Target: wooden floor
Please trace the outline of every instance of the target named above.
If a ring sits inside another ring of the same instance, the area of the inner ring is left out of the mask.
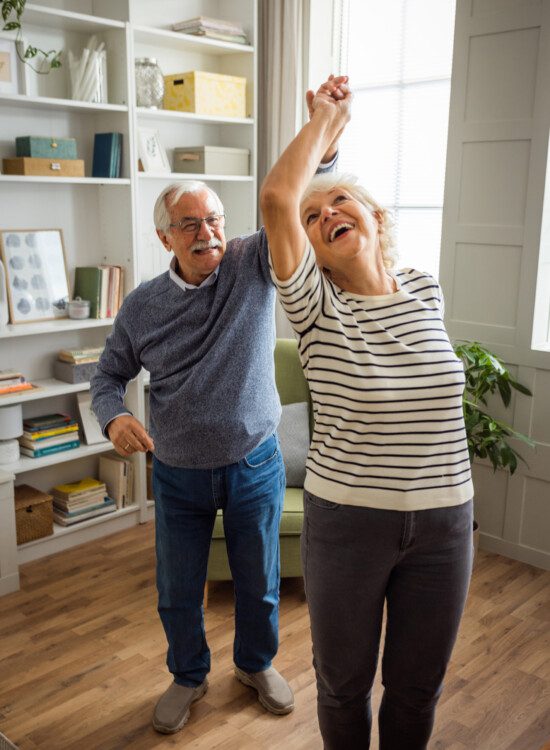
[[[275,664],[291,682],[296,695],[296,711],[286,718],[268,715],[255,700],[255,693],[237,682],[232,673],[232,591],[229,583],[211,584],[207,628],[213,663],[208,694],[194,706],[189,724],[177,735],[159,736],[149,722],[156,698],[171,682],[165,666],[165,640],[155,606],[153,527],[147,524],[22,567],[22,591],[0,598],[0,731],[23,750],[138,750],[179,747],[207,750],[305,749],[322,747],[316,721],[316,700],[307,611],[299,580],[283,580],[281,603],[281,648]],[[430,750],[540,750],[550,739],[550,573],[488,553],[479,553],[467,609],[439,708]],[[377,678],[375,710],[381,697]],[[378,746],[375,728],[372,747]]]

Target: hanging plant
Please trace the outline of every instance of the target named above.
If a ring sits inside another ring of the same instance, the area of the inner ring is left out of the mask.
[[[29,65],[36,73],[43,74],[47,74],[52,69],[61,67],[60,52],[54,50],[46,51],[28,44],[21,54],[22,44],[16,44],[17,55],[22,62]],[[0,0],[1,4],[1,13],[4,24],[2,28],[3,31],[16,31],[16,42],[23,43],[22,33],[21,18],[25,8],[26,0]],[[34,66],[31,61],[38,61],[38,67]]]

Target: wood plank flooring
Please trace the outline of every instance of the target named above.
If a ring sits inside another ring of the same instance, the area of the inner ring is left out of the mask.
[[[155,701],[171,681],[165,666],[165,638],[156,611],[153,526],[147,524],[23,566],[21,591],[0,599],[0,730],[22,750],[145,750],[183,747],[195,750],[310,750],[322,748],[316,720],[316,691],[312,666],[308,616],[300,580],[284,580],[281,593],[281,646],[275,665],[290,680],[296,695],[296,711],[288,717],[275,717],[262,710],[253,691],[237,682],[232,673],[233,607],[231,583],[210,584],[207,632],[213,663],[208,694],[194,706],[190,721],[181,732],[170,737],[157,734],[149,724]],[[550,747],[550,573],[482,551],[477,561],[466,611],[438,711],[430,750],[537,750]],[[375,712],[382,693],[378,677],[374,697]],[[378,747],[376,727],[371,747]]]

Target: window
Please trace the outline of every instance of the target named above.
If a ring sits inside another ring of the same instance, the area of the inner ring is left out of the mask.
[[[339,48],[340,70],[348,73],[355,95],[351,122],[341,140],[339,170],[357,174],[360,182],[383,205],[392,210],[396,224],[398,263],[399,267],[412,267],[438,275],[446,153],[455,4],[454,0],[373,0],[341,0],[341,14],[335,27],[335,44]]]

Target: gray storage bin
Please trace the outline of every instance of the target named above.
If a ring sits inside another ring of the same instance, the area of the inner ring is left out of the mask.
[[[54,377],[65,382],[76,384],[79,383],[88,382],[95,373],[97,366],[97,362],[91,363],[73,364],[57,360],[54,363]]]
[[[249,149],[227,147],[209,146],[199,146],[195,147],[174,148],[173,171],[199,174],[232,175],[249,176]]]

